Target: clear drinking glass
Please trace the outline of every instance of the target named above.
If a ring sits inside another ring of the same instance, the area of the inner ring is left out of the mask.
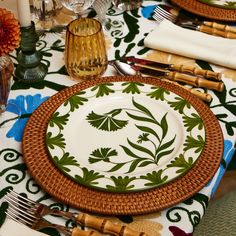
[[[80,18],[71,22],[67,27],[65,46],[65,65],[68,73],[73,79],[78,80],[92,79],[104,73],[107,67],[108,63],[106,48],[105,39],[101,24],[100,22],[94,19],[88,18]]]
[[[76,14],[77,14],[78,19],[79,18],[83,12],[89,8],[93,4],[94,0],[61,0],[61,4],[66,8],[72,11]]]
[[[57,15],[62,8],[62,7],[61,3],[57,0],[31,0],[31,9],[32,19],[35,23],[36,24],[36,28],[40,30],[40,29],[44,29],[44,30],[53,28],[55,23],[54,20],[55,16]]]
[[[143,2],[143,0],[112,0],[113,5],[119,9],[122,10],[133,10],[141,6]]]
[[[98,19],[102,24],[106,24],[107,19],[106,18],[106,13],[109,8],[111,5],[111,0],[95,0],[92,6],[95,11],[96,11]]]

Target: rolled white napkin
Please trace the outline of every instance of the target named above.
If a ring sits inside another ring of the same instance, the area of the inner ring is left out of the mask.
[[[12,220],[7,218],[4,223],[0,229],[0,236],[49,236],[45,234],[34,230],[22,224],[20,224]]]
[[[155,29],[148,34],[144,41],[144,46],[154,49],[189,57],[195,59],[199,59],[215,64],[231,68],[236,69],[236,39],[229,39],[210,35],[197,31],[186,29],[176,25],[171,22],[167,20],[163,20]]]

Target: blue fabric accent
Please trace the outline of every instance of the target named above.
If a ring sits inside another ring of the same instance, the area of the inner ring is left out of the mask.
[[[23,135],[24,128],[29,118],[25,117],[27,118],[21,117],[27,114],[31,114],[40,104],[49,98],[50,97],[47,97],[41,98],[41,94],[37,94],[33,96],[29,95],[25,96],[21,95],[17,96],[16,99],[10,99],[7,106],[6,110],[19,116],[19,119],[17,119],[11,128],[7,133],[6,136],[9,138],[14,138],[15,141],[20,142],[21,142]]]
[[[231,141],[227,140],[225,140],[224,143],[224,147],[223,158],[225,161],[226,163],[226,165],[227,167],[232,158],[235,151],[234,146],[233,148],[233,143]],[[217,177],[216,181],[212,189],[211,194],[211,198],[214,195],[217,188],[226,170],[222,165],[221,163],[219,170],[219,173]],[[209,184],[211,181],[208,183]]]
[[[154,11],[157,6],[158,5],[152,5],[148,6],[144,6],[141,11],[142,16],[146,18],[148,18],[152,17]]]

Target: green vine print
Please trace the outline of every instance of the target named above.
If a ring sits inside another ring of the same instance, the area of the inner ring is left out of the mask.
[[[111,83],[103,83],[105,84],[100,84],[96,86],[94,86],[91,90],[91,91],[95,91],[98,90],[96,94],[96,97],[103,97],[104,95],[108,95],[115,92],[114,90],[110,88],[110,87],[114,85]]]
[[[98,183],[99,182],[94,181],[100,178],[101,178],[105,177],[99,173],[94,171],[95,170],[90,170],[90,172],[87,168],[83,167],[82,169],[83,173],[83,176],[75,175],[75,179],[79,182],[84,184],[85,185],[97,185]]]
[[[83,97],[79,95],[84,95],[85,93],[85,91],[81,91],[75,95],[71,97],[67,100],[65,101],[64,106],[67,106],[69,103],[70,107],[70,111],[73,112],[75,110],[79,108],[79,106],[82,106],[86,101],[87,103],[88,99],[84,97]]]
[[[60,133],[55,136],[51,136],[53,135],[52,132],[48,132],[46,135],[46,142],[49,148],[52,149],[53,149],[57,146],[63,149],[64,149],[66,144],[65,145],[65,140],[63,136],[64,135]]]
[[[154,91],[150,93],[147,94],[147,96],[151,96],[150,97],[155,99],[158,100],[164,101],[165,97],[165,95],[169,95],[170,93],[169,91],[164,88],[160,87],[153,87],[151,88],[155,90]]]
[[[54,161],[58,167],[59,166],[62,169],[67,172],[70,172],[70,169],[65,166],[78,166],[78,167],[80,166],[76,160],[75,157],[71,156],[70,155],[68,152],[64,153],[63,155],[60,159],[56,156],[53,157]]]
[[[122,92],[125,93],[129,93],[136,94],[134,93],[140,94],[139,86],[143,86],[145,85],[139,82],[126,82],[122,84],[122,86],[126,86],[125,90],[124,88]]]
[[[130,185],[131,182],[137,178],[135,177],[131,177],[127,176],[123,177],[122,176],[114,177],[116,176],[111,176],[111,178],[113,181],[115,185],[116,186],[106,185],[106,186],[108,190],[115,191],[120,191],[120,192],[129,190],[134,188],[134,185]]]
[[[66,114],[62,116],[59,115],[59,112],[55,112],[52,116],[49,122],[49,126],[52,127],[56,126],[54,125],[58,126],[58,128],[62,130],[67,123],[69,116],[69,114]]]
[[[172,222],[176,223],[181,221],[182,219],[186,219],[186,215],[193,227],[194,228],[198,225],[201,219],[201,216],[199,212],[194,210],[195,211],[190,211],[190,210],[184,207],[172,207],[167,211],[166,216],[169,221]],[[203,210],[204,213],[208,205],[208,201],[209,201],[208,197],[200,193],[197,193],[192,197],[184,201],[183,203],[189,206],[190,206],[197,202],[198,203],[202,206]]]
[[[136,128],[142,132],[138,137],[138,142],[132,141],[127,138],[127,142],[129,146],[120,145],[122,148],[125,154],[133,159],[123,162],[115,163],[108,159],[107,155],[110,150],[109,156],[116,156],[117,154],[116,150],[112,150],[109,148],[105,148],[97,149],[91,153],[89,160],[91,164],[100,161],[109,162],[115,165],[108,171],[113,172],[118,170],[124,166],[129,164],[129,169],[126,173],[131,173],[138,167],[143,167],[148,165],[153,164],[158,166],[159,160],[165,156],[170,154],[174,149],[172,146],[175,140],[176,136],[175,134],[170,140],[165,141],[165,138],[168,132],[167,113],[162,117],[160,122],[156,119],[152,113],[145,107],[137,102],[133,99],[132,102],[135,108],[136,108],[135,112],[142,115],[133,114],[125,110],[125,108],[121,109],[116,109],[102,115],[95,114],[94,112],[90,113],[87,117],[88,122],[94,127],[101,130],[114,131],[124,127],[127,123],[127,121],[114,119],[114,115],[119,115],[122,111],[126,111],[126,114],[131,118],[136,121],[141,121],[147,123],[151,123],[157,126],[162,130],[161,134],[157,134],[155,130],[149,126],[139,125],[136,124]],[[151,151],[150,147],[146,147],[141,143],[151,143],[153,148]],[[138,154],[140,152],[143,154]]]
[[[102,115],[96,114],[96,113],[92,111],[87,117],[87,119],[92,126],[97,128],[101,130],[108,131],[118,131],[116,130],[121,129],[124,127],[128,124],[128,121],[126,120],[121,120],[114,118],[123,110],[119,109],[115,109],[111,111]]]
[[[168,176],[162,176],[163,172],[163,170],[158,170],[160,171],[153,171],[152,173],[148,173],[148,174],[144,176],[145,175],[140,176],[141,179],[145,179],[149,181],[149,182],[144,185],[147,186],[157,186],[161,184],[166,182],[168,178]]]

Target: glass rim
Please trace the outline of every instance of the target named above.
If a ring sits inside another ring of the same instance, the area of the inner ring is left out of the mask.
[[[74,36],[79,37],[90,37],[99,33],[100,32],[102,32],[102,26],[101,22],[100,22],[97,20],[93,18],[88,18],[85,17],[81,18],[75,19],[68,24],[66,28],[67,29],[67,33],[68,32]],[[70,28],[70,26],[76,22],[77,21],[81,21],[83,20],[87,20],[95,22],[98,24],[98,30],[97,28],[96,32],[90,34],[84,35],[80,35],[76,34],[73,32],[72,31]]]

